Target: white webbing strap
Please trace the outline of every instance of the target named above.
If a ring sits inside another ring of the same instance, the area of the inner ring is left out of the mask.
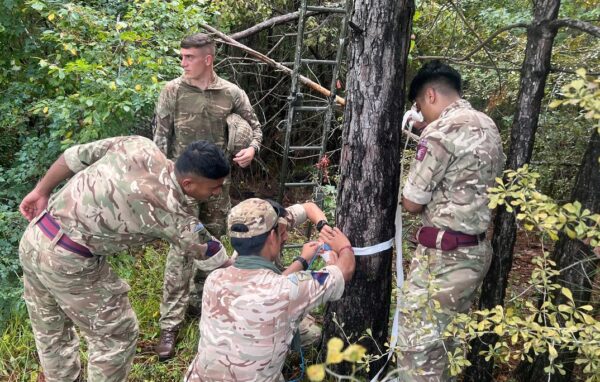
[[[400,291],[404,282],[404,278],[402,264],[403,253],[402,246],[403,227],[402,222],[402,207],[401,203],[402,197],[402,187],[398,188],[398,205],[396,210],[395,223],[395,234],[394,239],[396,251],[396,287],[399,289],[396,294],[396,303],[392,327],[388,357],[385,363],[379,371],[370,382],[376,382],[394,353],[395,348],[398,340],[399,326],[400,303],[401,295]],[[402,123],[402,130],[412,127],[412,123],[409,122],[409,116],[414,120],[423,120],[421,113],[416,112],[415,106],[414,108],[405,113]],[[399,183],[402,184],[403,176],[403,167],[401,164],[400,173],[400,178]],[[405,152],[408,144],[408,139],[406,139],[403,152]],[[397,377],[392,381],[398,381]]]

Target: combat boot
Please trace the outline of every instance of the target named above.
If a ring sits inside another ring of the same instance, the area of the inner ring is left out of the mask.
[[[158,355],[159,361],[166,361],[174,356],[175,350],[176,341],[179,329],[174,329],[172,330],[161,330],[159,342],[155,347],[155,351]]]

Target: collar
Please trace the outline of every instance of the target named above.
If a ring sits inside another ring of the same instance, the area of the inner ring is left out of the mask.
[[[212,76],[212,80],[206,90],[218,90],[225,89],[226,87],[223,79],[222,79],[218,76],[214,70],[213,69]],[[191,88],[198,90],[203,90],[198,87],[192,84],[186,79],[184,75],[180,76],[182,83],[186,85]]]
[[[472,107],[469,102],[461,98],[447,106],[442,112],[438,118],[439,119],[443,118],[450,114],[456,110],[464,108],[472,109]]]
[[[268,260],[261,256],[250,255],[250,256],[245,255],[243,256],[241,255],[236,258],[234,266],[239,269],[267,269],[279,274],[283,273],[276,266],[273,262]]]

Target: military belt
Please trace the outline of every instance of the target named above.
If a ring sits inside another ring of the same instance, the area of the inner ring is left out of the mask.
[[[58,235],[61,230],[60,226],[56,220],[48,213],[46,212],[36,224],[47,237],[52,241]],[[66,234],[62,233],[62,237],[57,241],[57,245],[69,251],[84,257],[89,258],[93,257],[93,255],[89,249],[71,240]]]
[[[481,241],[485,240],[486,234],[485,232],[476,235],[472,235],[450,230],[444,230],[434,227],[421,227],[418,231],[416,236],[418,243],[428,248],[440,249],[444,251],[449,251],[461,247],[473,246],[478,245]]]

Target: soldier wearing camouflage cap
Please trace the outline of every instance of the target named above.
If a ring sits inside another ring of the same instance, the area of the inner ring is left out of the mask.
[[[281,372],[285,358],[302,318],[314,307],[325,302],[339,299],[343,294],[345,282],[351,279],[355,266],[354,255],[348,239],[340,230],[323,225],[319,237],[340,255],[320,271],[307,271],[308,264],[317,253],[319,242],[311,242],[304,245],[300,256],[282,273],[273,262],[279,256],[284,239],[287,213],[281,206],[274,202],[254,198],[243,201],[232,209],[228,217],[228,230],[233,248],[239,253],[234,265],[225,272],[213,271],[207,278],[204,291],[198,353],[189,368],[185,380],[189,382],[210,381],[284,381]]]
[[[85,336],[88,344],[88,381],[126,381],[134,357],[138,332],[138,323],[127,296],[130,287],[114,273],[107,261],[107,257],[133,246],[159,239],[171,242],[173,254],[188,263],[195,259],[202,260],[208,270],[230,264],[224,248],[200,223],[196,216],[197,200],[204,200],[220,192],[230,167],[222,151],[213,144],[205,141],[194,142],[187,147],[175,163],[167,159],[151,140],[137,136],[106,139],[69,148],[61,155],[34,189],[21,203],[20,211],[30,222],[20,242],[19,253],[23,270],[24,296],[46,382],[75,381],[80,373],[79,340],[75,327]],[[57,185],[70,177],[68,182],[54,194],[49,195]]]
[[[234,155],[233,162],[243,168],[249,166],[254,157],[258,153],[262,139],[261,126],[244,91],[234,84],[219,77],[213,70],[213,64],[215,57],[215,43],[211,37],[201,32],[184,38],[181,42],[181,66],[184,72],[182,76],[167,83],[161,91],[156,107],[153,124],[154,142],[169,158],[177,158],[185,147],[192,141],[200,139],[211,141],[230,155]],[[165,270],[160,322],[161,334],[156,350],[161,360],[173,357],[178,329],[183,321],[186,309],[190,303],[194,311],[199,311],[201,303],[202,284],[205,274],[201,269],[195,271],[189,283],[182,283],[180,277],[183,265],[178,257],[169,255]],[[225,233],[226,216],[231,206],[229,192],[231,180],[228,176],[220,195],[199,204],[199,218],[213,235],[219,237]]]
[[[421,214],[423,225],[417,233],[418,245],[402,292],[400,329],[398,339],[403,353],[399,363],[402,381],[446,381],[451,379],[447,368],[448,352],[453,352],[453,343],[442,343],[443,331],[457,313],[467,312],[491,263],[492,249],[485,236],[490,219],[486,189],[494,184],[494,178],[501,173],[504,160],[500,135],[493,121],[484,114],[473,109],[467,101],[461,98],[461,78],[459,73],[449,66],[438,61],[433,61],[421,67],[410,86],[409,99],[415,102],[427,125],[422,131],[414,160],[402,193],[402,204],[409,212]]]

